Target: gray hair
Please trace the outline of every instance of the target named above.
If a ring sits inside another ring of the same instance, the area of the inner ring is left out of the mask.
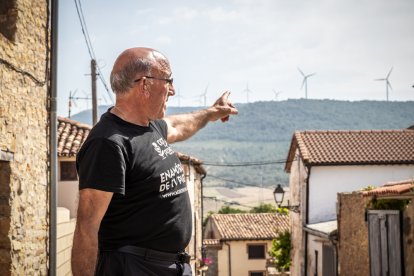
[[[147,75],[151,73],[151,70],[154,65],[154,61],[146,58],[137,58],[132,60],[125,65],[122,69],[115,72],[111,71],[110,79],[111,87],[114,93],[120,95],[127,93],[129,89],[133,88],[135,78],[137,77],[137,74],[141,73]]]

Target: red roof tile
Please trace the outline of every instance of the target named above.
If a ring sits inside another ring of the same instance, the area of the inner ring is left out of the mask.
[[[389,182],[386,184],[368,191],[362,191],[363,196],[382,195],[402,194],[414,190],[414,179],[410,179],[412,180],[407,180],[396,182]]]
[[[80,123],[70,119],[62,117],[58,117],[58,135],[57,139],[58,149],[58,156],[66,156],[71,157],[76,155],[84,141],[85,141],[91,129],[90,125]]]
[[[362,165],[373,164],[414,164],[414,130],[404,129],[406,130],[383,130],[353,131],[297,131],[293,136],[285,168],[288,173],[290,170],[291,164],[295,157],[297,147],[306,165],[354,165],[358,164]]]
[[[270,213],[262,213],[252,214],[212,214],[210,220],[216,225],[220,235],[220,240],[255,240],[272,239],[276,237],[279,231],[289,231],[289,216]]]

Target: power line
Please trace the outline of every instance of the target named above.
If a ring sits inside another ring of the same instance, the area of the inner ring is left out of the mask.
[[[224,163],[217,163],[206,161],[203,162],[203,165],[209,166],[228,167],[237,167],[256,166],[269,165],[280,164],[284,164],[290,162],[292,162],[296,160],[296,158],[291,161],[285,160],[277,160],[250,162],[244,162]]]
[[[257,187],[262,188],[260,187],[262,186],[253,184],[245,183],[229,179],[224,178],[217,176],[209,174],[208,173],[207,177],[210,177],[221,180],[228,182],[237,184],[246,186]]]
[[[91,59],[96,60],[96,58],[92,45],[88,31],[86,21],[83,12],[81,2],[80,0],[74,0],[78,16],[81,26],[82,31],[88,50]],[[106,91],[112,103],[114,102],[111,94],[105,80],[104,80],[102,72],[100,67],[97,63],[96,67],[98,72],[98,76]]]

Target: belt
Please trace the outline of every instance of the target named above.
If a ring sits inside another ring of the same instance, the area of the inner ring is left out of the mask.
[[[119,248],[116,250],[117,252],[126,253],[142,257],[156,259],[160,260],[177,262],[184,263],[189,263],[190,261],[191,255],[190,255],[186,252],[172,253],[159,251],[150,249],[128,245]]]

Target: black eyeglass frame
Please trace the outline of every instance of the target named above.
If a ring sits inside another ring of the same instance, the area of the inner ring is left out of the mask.
[[[173,78],[160,78],[149,76],[146,76],[142,77],[138,79],[134,80],[134,82],[138,82],[144,78],[151,79],[166,81],[169,85],[173,85]]]

